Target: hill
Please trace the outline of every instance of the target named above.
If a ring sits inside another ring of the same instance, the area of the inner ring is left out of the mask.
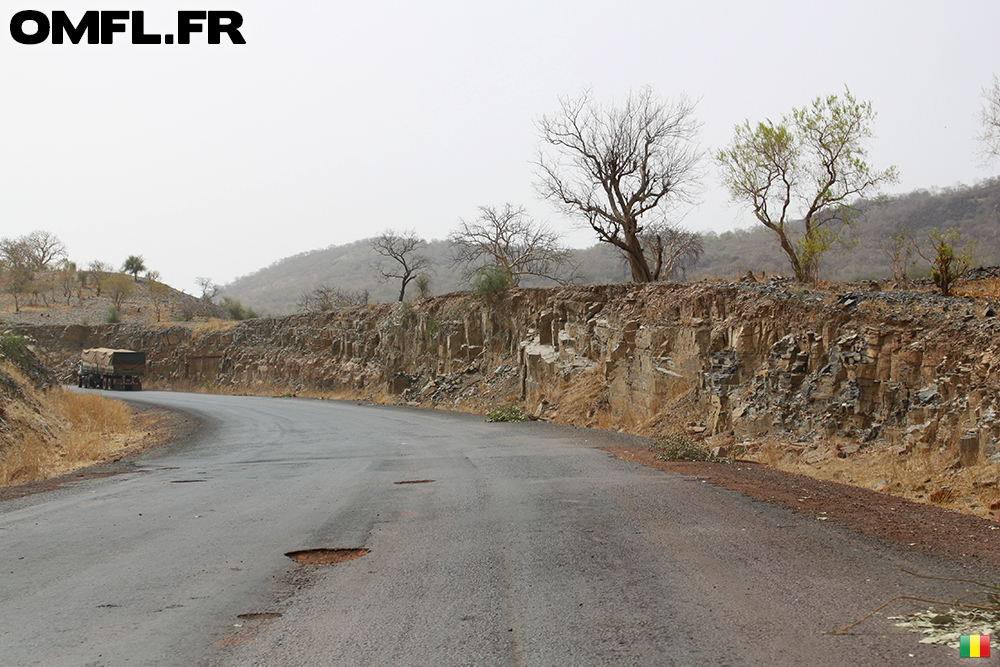
[[[71,289],[63,289],[58,271],[40,271],[33,280],[31,293],[22,296],[18,304],[9,293],[0,293],[0,326],[9,326],[39,324],[50,325],[93,325],[116,321],[143,325],[158,322],[202,320],[208,318],[230,319],[230,315],[222,306],[208,303],[150,278],[134,280],[132,276],[118,273],[109,273],[104,276],[103,289],[98,289],[91,277],[85,284],[74,282]],[[120,296],[120,305],[112,318],[112,310],[115,306],[113,293],[108,278],[118,278],[128,293]]]
[[[830,251],[819,272],[822,279],[844,282],[892,277],[888,256],[879,247],[904,224],[917,241],[925,241],[928,229],[957,230],[964,237],[978,240],[981,264],[1000,265],[1000,177],[976,185],[919,191],[859,204],[862,214],[858,224],[860,243],[851,251]],[[348,244],[309,251],[283,259],[226,285],[222,293],[266,314],[281,315],[295,312],[298,299],[305,293],[323,284],[351,292],[367,291],[371,302],[395,301],[399,285],[378,283],[371,267],[376,258],[367,239]],[[704,238],[705,253],[699,264],[682,277],[688,280],[708,278],[733,278],[751,271],[788,276],[790,269],[770,231],[758,225],[750,229],[707,234]],[[629,273],[615,250],[605,244],[575,251],[580,284],[613,284],[627,281]],[[447,241],[430,241],[423,252],[433,260],[432,294],[444,294],[470,288],[458,269],[448,266]],[[919,275],[928,275],[928,264],[918,257],[913,270]],[[526,280],[524,286],[547,286],[552,282]]]

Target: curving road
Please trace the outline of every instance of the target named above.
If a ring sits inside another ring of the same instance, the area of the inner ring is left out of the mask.
[[[193,413],[203,424],[195,435],[106,468],[107,476],[78,479],[57,489],[0,503],[0,666],[219,665],[923,665],[962,664],[953,648],[917,644],[920,636],[901,631],[879,616],[845,637],[816,634],[854,620],[895,594],[957,597],[955,583],[917,581],[895,569],[900,566],[938,576],[970,576],[969,572],[689,478],[618,461],[597,447],[623,442],[612,434],[539,424],[488,424],[473,415],[314,400],[145,392],[121,398]],[[329,566],[302,566],[285,556],[288,551],[321,548],[368,548],[360,559]]]

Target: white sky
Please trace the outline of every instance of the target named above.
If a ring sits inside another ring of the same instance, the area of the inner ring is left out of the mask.
[[[171,285],[194,292],[196,275],[225,283],[288,255],[372,236],[387,228],[414,229],[427,238],[444,238],[460,217],[475,218],[477,205],[524,204],[538,218],[568,231],[572,226],[534,193],[535,118],[558,110],[558,97],[592,86],[595,97],[608,102],[648,83],[666,99],[685,94],[698,100],[702,147],[711,150],[728,143],[735,123],[779,117],[821,95],[842,92],[846,83],[858,99],[872,101],[878,113],[870,156],[874,167],[898,166],[903,180],[892,192],[973,182],[997,173],[977,165],[975,136],[982,89],[1000,69],[999,0],[903,0],[631,1],[547,0],[380,2],[272,0],[118,2],[6,0],[0,44],[0,87],[6,100],[0,118],[0,236],[15,236],[41,228],[59,235],[78,264],[98,259],[117,264],[137,253]],[[55,6],[77,21],[85,9],[143,9],[147,32],[173,33],[177,10],[220,9],[240,11],[247,45],[207,45],[204,35],[194,35],[192,45],[132,45],[127,34],[116,34],[114,45],[19,45],[5,28],[19,9],[52,10]],[[749,223],[748,216],[728,205],[713,168],[707,165],[704,199],[683,221],[692,229],[720,231]],[[593,236],[577,229],[568,240],[579,248],[594,243]]]

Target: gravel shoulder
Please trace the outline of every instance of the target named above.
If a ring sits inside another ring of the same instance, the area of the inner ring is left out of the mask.
[[[609,447],[604,449],[619,459],[702,479],[712,485],[740,492],[751,498],[789,508],[798,514],[810,516],[941,559],[987,569],[1000,570],[1000,523],[970,515],[861,488],[774,469],[757,463],[738,461],[734,463],[699,462],[666,462],[655,459],[653,452],[642,448]]]

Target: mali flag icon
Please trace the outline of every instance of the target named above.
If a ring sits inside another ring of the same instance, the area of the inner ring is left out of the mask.
[[[990,635],[961,635],[960,640],[960,657],[990,657]]]

